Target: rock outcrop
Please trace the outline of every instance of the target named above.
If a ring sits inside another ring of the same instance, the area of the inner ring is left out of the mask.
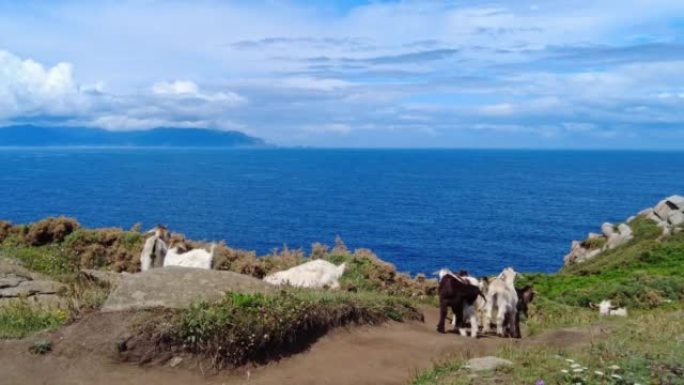
[[[599,255],[603,252],[624,245],[634,238],[633,232],[629,224],[638,217],[645,217],[655,222],[662,230],[662,237],[668,236],[674,232],[679,230],[684,223],[684,197],[677,195],[673,195],[660,201],[655,207],[642,210],[637,216],[628,217],[627,221],[616,226],[610,223],[604,223],[601,227],[602,234],[589,233],[587,239],[583,241],[573,241],[571,244],[571,250],[564,258],[564,262],[566,266],[583,262],[591,259]]]
[[[215,301],[220,299],[228,292],[254,293],[275,290],[273,286],[253,277],[232,272],[179,267],[168,267],[157,269],[151,269],[142,273],[121,275],[118,283],[104,304],[102,311],[117,311],[141,309],[158,307],[171,308],[184,308],[196,301]]]
[[[6,258],[0,257],[0,305],[6,302],[23,298],[28,298],[40,303],[51,304],[55,304],[59,302],[58,292],[64,287],[59,283],[46,278],[39,274],[27,270],[16,261]]]

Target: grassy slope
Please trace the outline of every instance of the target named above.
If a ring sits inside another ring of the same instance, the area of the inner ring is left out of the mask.
[[[231,293],[218,303],[199,303],[184,310],[155,310],[147,312],[131,325],[137,338],[132,345],[138,349],[126,349],[126,359],[147,360],[150,354],[147,346],[154,346],[153,356],[163,356],[167,352],[181,352],[194,354],[211,359],[216,367],[235,366],[250,362],[265,362],[300,350],[307,347],[331,328],[352,324],[372,324],[392,320],[422,319],[422,314],[416,309],[411,301],[381,294],[297,289],[288,289],[276,294],[249,294]]]
[[[443,384],[532,384],[541,379],[546,384],[630,384],[641,383],[684,384],[684,325],[682,321],[684,304],[684,233],[681,232],[661,241],[656,240],[662,232],[651,220],[639,217],[631,224],[636,237],[626,245],[603,253],[594,259],[580,264],[566,267],[556,274],[525,274],[521,283],[533,283],[538,294],[533,304],[526,327],[529,334],[535,334],[542,330],[562,326],[599,324],[612,332],[602,340],[594,341],[587,347],[578,351],[552,350],[537,346],[503,348],[497,355],[511,360],[516,364],[511,368],[505,368],[471,377],[462,360],[447,361],[417,375],[412,381],[412,385]],[[589,302],[597,303],[604,299],[610,299],[629,308],[629,318],[600,319],[596,312],[588,309]],[[567,360],[572,360],[580,367],[569,367],[574,363]],[[609,369],[616,364],[620,369]]]

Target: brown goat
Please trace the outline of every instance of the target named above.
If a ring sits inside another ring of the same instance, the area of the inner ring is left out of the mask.
[[[437,331],[441,333],[445,333],[445,321],[447,314],[448,308],[451,308],[456,318],[456,328],[464,327],[463,316],[463,309],[465,304],[472,305],[476,301],[478,296],[485,297],[478,287],[466,283],[462,280],[450,274],[446,274],[440,281],[438,290],[440,309],[440,315],[439,322],[437,326]]]

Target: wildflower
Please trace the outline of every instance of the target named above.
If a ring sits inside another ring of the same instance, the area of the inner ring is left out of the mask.
[[[545,382],[541,379],[540,379],[536,381],[535,385],[545,385]]]
[[[572,363],[574,364],[570,365],[571,368],[578,368],[582,366],[576,363]]]
[[[620,367],[616,365],[613,365],[609,367],[609,369],[614,370],[620,370]]]
[[[568,370],[564,369],[562,369],[561,372],[566,374],[569,373]]]
[[[604,376],[604,372],[596,370],[597,371],[594,371],[595,374],[599,376]]]
[[[584,371],[584,369],[582,368],[577,368],[573,369],[573,372],[578,373],[580,373]]]
[[[570,363],[574,363],[575,361],[572,359],[566,359],[566,361]]]
[[[612,374],[611,377],[616,379],[621,380],[622,378],[623,377],[617,374]]]

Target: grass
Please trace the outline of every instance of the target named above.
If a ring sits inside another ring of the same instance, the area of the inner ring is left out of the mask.
[[[463,359],[447,361],[415,376],[411,385],[534,384],[541,380],[546,384],[684,384],[684,325],[681,321],[682,312],[658,310],[653,312],[646,312],[633,318],[620,318],[604,320],[603,328],[608,329],[609,333],[593,337],[587,345],[582,348],[573,350],[535,345],[517,346],[505,346],[494,355],[513,361],[514,365],[487,372],[479,372],[476,377],[471,377]]]
[[[557,349],[536,345],[509,346],[498,351],[494,355],[514,361],[514,366],[481,373],[474,377],[464,367],[464,359],[452,359],[436,365],[430,370],[417,374],[410,384],[417,385],[440,384],[534,384],[540,379],[545,384],[684,384],[684,310],[684,244],[684,231],[660,240],[661,230],[652,221],[640,216],[630,223],[635,238],[623,246],[602,253],[592,260],[565,267],[558,274],[525,274],[517,285],[532,284],[537,294],[530,308],[530,316],[524,326],[529,337],[546,330],[562,327],[598,324],[609,330],[609,334],[594,338],[584,348],[577,350]],[[599,319],[595,310],[588,309],[590,303],[596,304],[605,299],[610,299],[615,304],[628,307],[631,315],[627,318]]]
[[[649,309],[684,301],[684,233],[680,232],[660,241],[655,240],[660,234],[660,229],[651,221],[644,218],[638,218],[632,222],[635,229],[635,238],[626,245],[605,252],[591,260],[566,267],[559,274],[526,274],[520,284],[530,283],[547,299],[568,305],[585,307],[592,303],[597,303],[604,299],[610,299],[621,306]]]
[[[264,362],[303,350],[330,329],[351,324],[375,324],[390,320],[422,319],[422,315],[409,300],[369,293],[353,293],[289,289],[275,294],[247,294],[231,293],[218,303],[199,303],[183,310],[149,312],[135,321],[131,327],[144,343],[135,342],[134,346],[155,346],[160,354],[164,351],[180,351],[194,354],[211,359],[215,367],[237,366],[250,362]]]
[[[68,318],[68,312],[58,309],[49,309],[31,304],[26,300],[16,300],[0,307],[0,339],[22,338],[34,332],[49,329],[53,329],[62,325]]]

